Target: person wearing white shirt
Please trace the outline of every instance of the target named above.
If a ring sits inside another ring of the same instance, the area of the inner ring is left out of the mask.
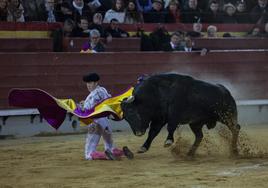
[[[114,160],[121,156],[125,154],[129,159],[133,159],[133,153],[125,146],[122,150],[115,147],[112,137],[112,130],[109,121],[107,117],[103,117],[99,118],[96,118],[92,124],[88,125],[88,130],[85,147],[85,160],[93,160],[100,159],[104,160],[108,159],[110,160]],[[87,88],[90,93],[87,97],[85,101],[81,103],[82,107],[82,110],[89,110],[93,108],[97,104],[110,97],[111,96],[104,87],[99,86],[98,81],[101,79],[97,73],[90,73],[90,74],[83,76],[83,80],[86,84]],[[98,144],[102,135],[104,142],[105,152],[101,152],[96,150]]]
[[[104,18],[103,23],[110,23],[112,19],[114,19],[118,20],[119,23],[124,23],[125,18],[126,14],[123,0],[115,0],[114,4],[112,9],[108,10],[105,14]]]

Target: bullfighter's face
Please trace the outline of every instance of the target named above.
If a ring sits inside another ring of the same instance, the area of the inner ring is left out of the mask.
[[[121,104],[121,106],[123,113],[123,117],[129,124],[133,132],[136,136],[141,136],[145,134],[146,130],[149,126],[149,122],[145,121],[145,120],[142,115],[143,114],[140,114],[137,107],[135,103],[127,103],[123,101]]]
[[[89,92],[91,92],[98,86],[98,82],[87,82],[86,85]]]

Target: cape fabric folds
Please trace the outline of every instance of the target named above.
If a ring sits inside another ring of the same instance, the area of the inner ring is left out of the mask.
[[[108,98],[99,103],[92,108],[88,110],[82,110],[76,103],[73,99],[58,99],[54,97],[48,93],[40,89],[12,89],[9,94],[9,105],[26,108],[37,108],[41,115],[53,128],[58,129],[63,122],[66,116],[67,112],[71,113],[79,118],[82,126],[92,123],[94,118],[107,117],[105,116],[113,115],[113,120],[120,121],[123,117],[123,113],[120,104],[123,99],[128,97],[132,95],[133,87],[132,87],[123,93],[114,97]]]

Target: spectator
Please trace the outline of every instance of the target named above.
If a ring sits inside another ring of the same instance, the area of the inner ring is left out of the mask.
[[[202,24],[200,23],[194,23],[193,26],[193,31],[186,32],[188,33],[185,35],[192,37],[203,37],[202,30]]]
[[[7,13],[8,11],[7,17],[7,21],[12,22],[25,22],[24,15],[23,16],[24,10],[24,9],[20,0],[8,0]]]
[[[194,43],[191,38],[190,36],[186,36],[184,40],[185,44],[184,48],[183,48],[184,50],[182,51],[188,52],[197,51],[201,51],[200,54],[201,56],[205,56],[207,54],[208,50],[205,48],[196,48],[194,47]]]
[[[152,0],[136,0],[137,8],[139,12],[145,13],[151,10],[152,8]]]
[[[86,17],[81,17],[80,21],[77,25],[77,26],[74,30],[73,32],[75,37],[88,37],[89,35],[89,25],[88,21]]]
[[[0,0],[0,21],[7,21],[7,1],[5,0]]]
[[[124,23],[125,17],[125,9],[123,0],[115,0],[113,5],[112,9],[108,10],[105,14],[104,18],[103,23],[110,23],[112,19],[114,19],[118,20],[119,23]]]
[[[94,29],[90,31],[90,41],[83,45],[81,52],[84,53],[92,53],[103,52],[105,51],[105,47],[104,46],[100,40],[100,34],[98,30]]]
[[[89,6],[84,3],[84,0],[73,0],[72,3],[72,10],[75,22],[78,23],[80,22],[81,17],[86,17],[89,22],[93,22],[92,21],[93,14],[92,11],[89,7]]]
[[[207,10],[204,14],[204,18],[203,22],[206,23],[222,23],[222,17],[223,13],[220,10],[220,5],[218,0],[213,0],[209,2],[209,7],[208,12]]]
[[[223,23],[231,23],[233,24],[238,23],[237,18],[235,14],[236,12],[236,8],[233,4],[229,3],[224,5],[224,10]]]
[[[268,37],[268,22],[267,22],[264,27],[264,32],[262,33],[261,34],[262,37]]]
[[[98,10],[102,5],[100,1],[98,0],[89,0],[88,3],[87,3],[91,10],[94,12],[98,11]]]
[[[45,0],[43,5],[41,6],[42,8],[41,18],[40,21],[41,21],[50,22],[48,23],[56,22],[55,9],[55,4],[54,0]]]
[[[249,32],[248,33],[246,36],[249,37],[261,37],[261,31],[260,27],[256,26]]]
[[[138,11],[135,0],[129,0],[128,4],[127,4],[125,20],[124,19],[124,23],[129,24],[139,23],[143,23],[143,18],[142,13]]]
[[[182,22],[185,23],[192,23],[201,22],[202,20],[201,16],[202,12],[202,11],[198,6],[198,1],[196,0],[189,0],[187,5],[189,6],[182,12]]]
[[[267,22],[268,20],[268,0],[258,0],[258,4],[252,9],[250,14],[252,23],[257,24],[263,24]]]
[[[168,32],[164,26],[160,24],[159,24],[157,28],[151,33],[150,32],[149,38],[151,42],[153,49],[151,50],[155,51],[159,51],[164,50],[162,49],[164,44],[166,44],[170,42],[170,36]]]
[[[107,36],[110,35],[115,38],[122,38],[129,37],[129,34],[125,31],[119,28],[119,24],[118,20],[114,19],[112,19],[109,25],[105,30],[105,32]]]
[[[264,26],[264,30],[260,32],[260,36],[263,37],[268,37],[268,21]]]
[[[114,3],[114,0],[99,0],[99,1],[101,5],[96,11],[97,12],[102,13],[103,18],[105,14],[105,12],[106,12],[112,8]]]
[[[164,5],[163,0],[153,0],[152,9],[145,13],[143,13],[144,21],[146,23],[165,23],[166,17],[166,12],[164,10]]]
[[[74,21],[71,19],[66,19],[63,25],[63,36],[66,37],[75,37],[74,30],[76,25]]]
[[[181,15],[180,10],[180,5],[178,1],[179,0],[170,0],[167,8],[168,10],[167,16],[166,19],[166,23],[179,23],[181,22],[180,13]]]
[[[249,17],[248,15],[247,6],[245,1],[240,1],[237,3],[236,10],[237,10],[236,17],[238,23],[250,23]]]
[[[61,4],[60,4],[58,9],[60,10],[56,12],[56,20],[59,22],[63,22],[68,19],[72,19],[73,20],[74,18],[71,6],[68,4],[70,3],[64,2]]]
[[[207,28],[207,37],[210,38],[216,38],[217,36],[217,27],[213,25],[209,25]]]
[[[226,32],[228,33],[225,33],[221,36],[224,38],[234,37],[230,34],[232,33]]]
[[[170,41],[167,43],[163,44],[163,51],[184,51],[184,45],[182,44],[183,40],[183,34],[180,32],[175,32],[171,34]]]
[[[99,32],[102,38],[106,37],[105,31],[102,25],[103,18],[101,13],[95,13],[93,17],[93,22],[89,27],[90,30],[97,29]]]

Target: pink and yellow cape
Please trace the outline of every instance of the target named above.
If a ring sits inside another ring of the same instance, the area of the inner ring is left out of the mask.
[[[71,113],[79,118],[82,126],[92,123],[94,118],[104,117],[112,115],[114,120],[122,120],[123,114],[120,104],[123,99],[128,97],[132,95],[133,89],[132,87],[125,92],[117,96],[105,99],[100,103],[96,105],[91,109],[83,111],[79,107],[73,99],[58,99],[54,97],[48,93],[40,89],[12,89],[9,94],[9,104],[13,106],[21,107],[26,108],[36,108],[39,110],[40,114],[50,125],[56,129],[58,129],[63,122],[67,113]]]

